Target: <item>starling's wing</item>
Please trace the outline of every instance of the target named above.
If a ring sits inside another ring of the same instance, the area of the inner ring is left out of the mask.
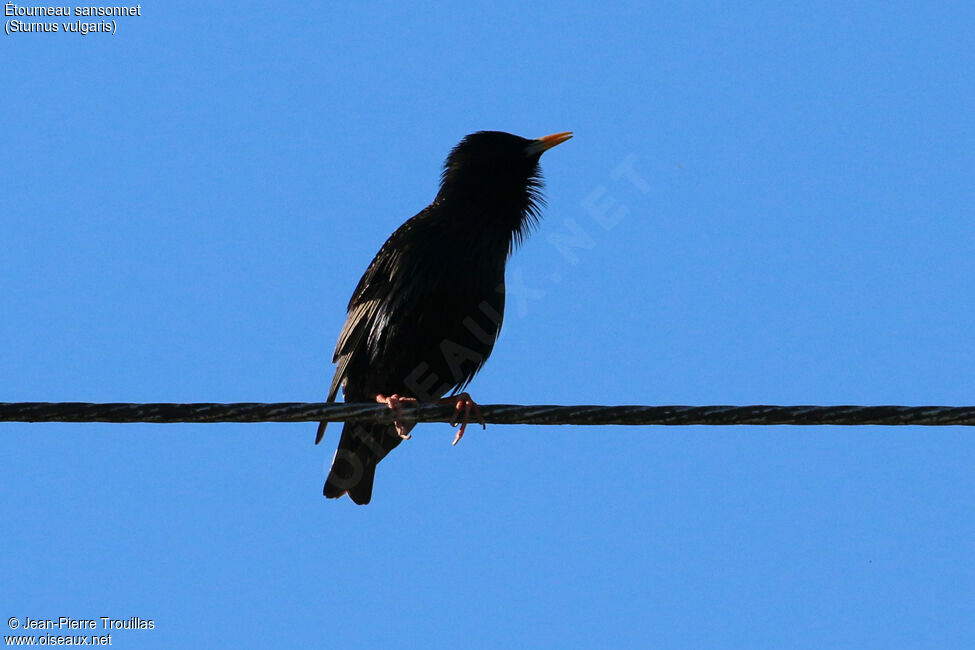
[[[350,310],[345,324],[339,338],[333,357],[333,362],[338,364],[326,399],[327,403],[336,401],[337,394],[344,380],[349,363],[353,356],[362,349],[361,343],[364,335],[369,329],[378,306],[378,300],[370,300],[354,306]],[[320,443],[328,422],[321,422],[316,435],[316,444]]]
[[[354,353],[360,349],[360,343],[363,337],[369,330],[379,304],[379,300],[369,300],[353,306],[348,315],[347,320],[339,337],[333,357],[333,362],[338,364],[327,398],[328,403],[334,401],[345,374],[348,364]]]
[[[346,373],[351,361],[356,355],[365,353],[365,337],[374,327],[376,319],[381,309],[382,297],[388,289],[397,258],[395,247],[397,237],[404,228],[402,226],[390,237],[370,264],[360,280],[349,303],[347,319],[339,337],[332,360],[337,366],[327,397],[327,402],[335,402],[338,391],[346,377]],[[328,423],[323,422],[319,425],[316,437],[316,444],[321,441]]]

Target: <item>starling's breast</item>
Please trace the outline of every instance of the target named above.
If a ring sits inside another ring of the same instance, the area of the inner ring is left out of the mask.
[[[504,307],[504,269],[507,252],[500,245],[486,246],[466,241],[467,245],[417,246],[405,251],[385,300],[370,343],[369,385],[371,390],[388,394],[394,392],[426,401],[438,398],[467,384],[482,366],[490,354],[500,331]]]

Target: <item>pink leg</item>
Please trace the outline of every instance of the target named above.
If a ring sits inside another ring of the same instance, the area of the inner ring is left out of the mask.
[[[416,398],[402,397],[396,394],[385,396],[381,394],[377,394],[375,398],[377,403],[386,404],[395,414],[394,424],[397,434],[405,440],[412,438],[402,421],[402,412],[403,410],[402,403],[407,402],[416,402]]]
[[[486,425],[478,405],[473,400],[467,392],[442,399],[438,402],[442,404],[449,403],[455,403],[455,419],[450,423],[454,426],[461,424],[452,445],[456,445],[463,437],[472,412],[473,412],[477,421],[486,429]]]

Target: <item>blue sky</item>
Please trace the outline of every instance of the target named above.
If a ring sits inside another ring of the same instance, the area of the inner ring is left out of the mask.
[[[540,227],[509,262],[509,310],[495,354],[469,389],[481,403],[707,404],[814,403],[972,404],[975,400],[974,260],[975,11],[970,3],[573,3],[493,3],[482,5],[239,3],[216,6],[172,1],[119,20],[117,34],[14,34],[1,37],[3,107],[0,401],[319,401],[332,377],[331,354],[354,284],[388,234],[432,199],[444,155],[467,132],[492,128],[530,137],[571,129],[577,136],[543,157],[548,203]],[[372,505],[323,500],[320,488],[338,436],[314,447],[315,424],[124,425],[0,423],[3,492],[0,614],[11,618],[153,618],[155,630],[115,634],[116,647],[382,647],[958,648],[975,644],[975,437],[965,428],[812,427],[656,428],[490,426],[451,448],[452,428],[424,424],[380,466]],[[613,220],[597,219],[592,206],[609,201]],[[577,233],[568,252],[553,244],[565,232]]]

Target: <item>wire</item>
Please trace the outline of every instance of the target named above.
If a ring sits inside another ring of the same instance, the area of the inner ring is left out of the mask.
[[[505,405],[479,405],[485,422],[495,424],[602,425],[908,425],[943,426],[954,425],[975,426],[975,406],[853,406],[782,406],[760,405],[736,406],[643,406],[639,405],[605,406]],[[34,422],[187,423],[223,422],[298,422],[341,421],[392,422],[392,412],[385,406],[372,403],[87,403],[65,402],[0,402],[0,421]],[[406,422],[450,422],[457,417],[452,405],[406,405],[402,411]]]

